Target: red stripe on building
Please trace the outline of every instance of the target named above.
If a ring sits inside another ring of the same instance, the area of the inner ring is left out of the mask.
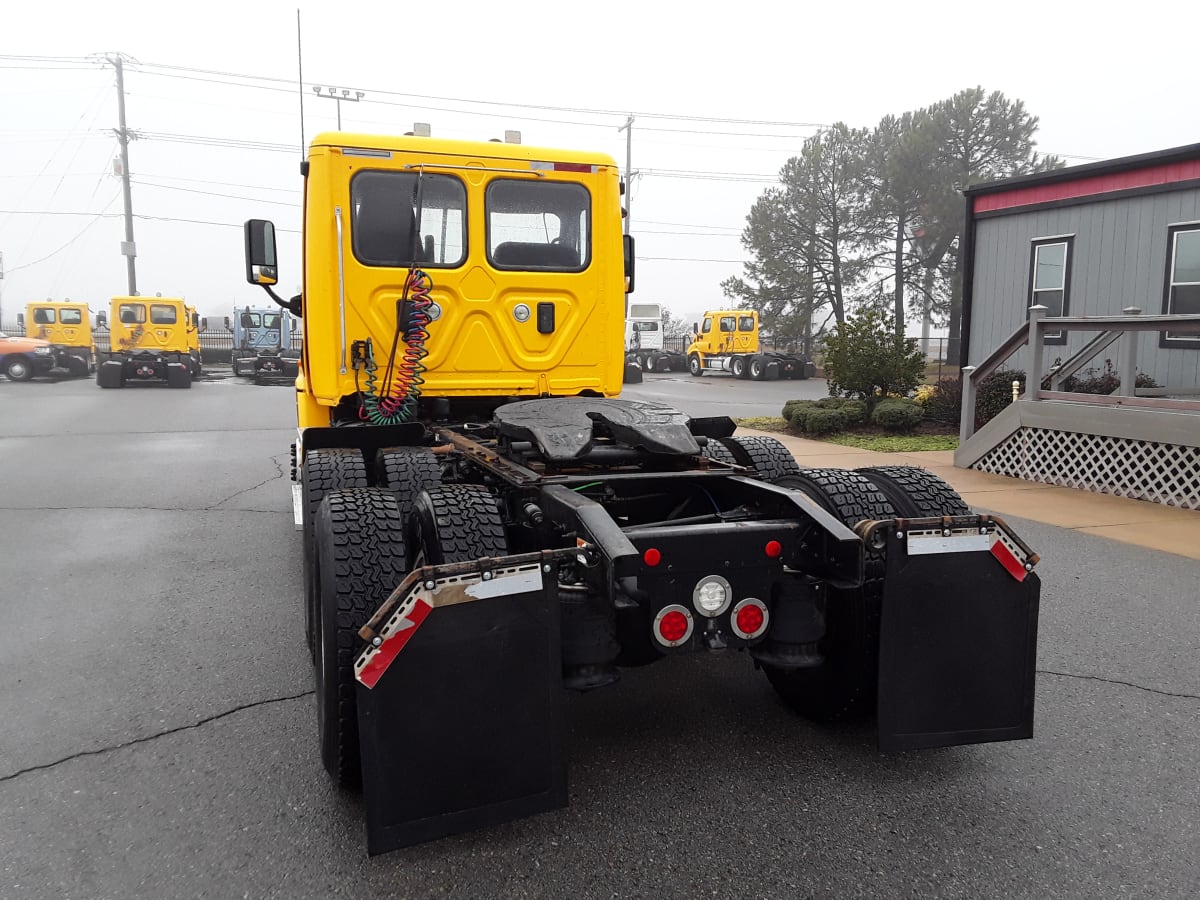
[[[1200,159],[1159,165],[1113,174],[1098,175],[1065,182],[1024,187],[974,197],[973,209],[976,214],[998,210],[1056,201],[1094,196],[1113,192],[1185,181],[1200,178]]]

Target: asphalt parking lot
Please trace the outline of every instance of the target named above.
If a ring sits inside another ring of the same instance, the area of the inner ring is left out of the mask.
[[[360,800],[332,789],[318,759],[311,671],[303,642],[299,535],[293,528],[287,466],[294,421],[291,390],[211,377],[185,392],[154,388],[99,391],[92,381],[0,383],[0,825],[0,898],[641,897],[1103,897],[1188,898],[1200,896],[1200,607],[1197,561],[1034,522],[1009,520],[1044,559],[1035,739],[890,756],[877,754],[869,727],[818,728],[790,715],[746,657],[733,653],[679,657],[628,673],[616,687],[569,699],[571,785],[568,809],[378,857],[366,857]],[[677,375],[648,382],[629,394],[665,399],[694,414],[777,412],[783,401],[753,390],[758,383]],[[823,382],[775,383],[789,389],[825,391]]]

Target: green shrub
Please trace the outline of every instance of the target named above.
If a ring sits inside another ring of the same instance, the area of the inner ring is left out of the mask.
[[[807,418],[810,413],[817,408],[811,405],[808,401],[801,401],[790,407],[790,414],[785,417],[788,422],[795,428],[801,431],[805,431]]]
[[[976,427],[980,427],[1000,413],[1012,403],[1012,382],[1017,380],[1020,384],[1019,389],[1023,394],[1026,380],[1026,373],[1022,370],[1014,370],[1000,369],[982,380],[978,386],[976,396]]]
[[[866,402],[861,400],[846,399],[839,408],[846,418],[847,424],[852,426],[864,423],[867,419],[868,411]]]
[[[915,401],[895,399],[886,399],[877,403],[871,414],[871,421],[886,430],[894,432],[909,432],[915,429],[923,417],[923,411]]]
[[[915,339],[896,337],[892,316],[882,308],[868,307],[838,325],[825,338],[824,370],[832,395],[857,397],[873,404],[875,396],[886,397],[890,394],[903,394],[919,385],[924,377],[925,359]]]
[[[962,397],[962,382],[960,376],[941,378],[924,399],[922,405],[926,418],[935,422],[954,425],[959,423],[961,419]]]
[[[844,410],[835,408],[825,408],[815,407],[808,410],[804,418],[803,432],[811,434],[826,434],[844,430],[847,424],[847,418]]]
[[[1111,360],[1106,358],[1102,371],[1093,367],[1064,379],[1062,390],[1081,393],[1105,395],[1111,394],[1120,387],[1120,379]],[[1144,373],[1137,373],[1135,380],[1135,387],[1159,387],[1152,377]]]
[[[811,405],[814,401],[797,399],[786,401],[783,407],[781,415],[785,420],[790,422],[793,417],[794,410],[804,405]]]

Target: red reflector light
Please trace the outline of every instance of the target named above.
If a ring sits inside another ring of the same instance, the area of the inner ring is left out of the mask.
[[[736,623],[739,630],[746,634],[756,634],[761,628],[764,621],[764,615],[762,609],[755,605],[748,605],[741,608],[736,615]]]
[[[653,567],[658,565],[661,561],[661,552],[655,548],[648,548],[643,555],[643,559],[646,565]]]
[[[762,636],[765,632],[769,623],[769,613],[764,603],[756,598],[746,598],[734,607],[731,617],[731,628],[735,635],[744,640],[753,640]]]
[[[590,173],[594,170],[592,164],[568,163],[557,162],[553,164],[554,166],[554,171],[569,172]]]
[[[780,542],[776,540],[770,540],[765,546],[765,552],[768,557],[772,558],[776,558],[780,556],[782,552],[782,546]]]
[[[686,634],[689,627],[689,621],[683,613],[678,611],[672,611],[665,614],[659,624],[659,632],[665,640],[673,643],[682,639]]]

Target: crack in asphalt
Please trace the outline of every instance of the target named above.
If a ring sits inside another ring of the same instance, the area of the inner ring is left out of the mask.
[[[1124,686],[1150,693],[1166,696],[1187,699],[1200,700],[1200,695],[1168,691],[1160,689],[1148,687],[1131,682],[1092,675],[1084,675],[1037,668],[1037,673],[1073,679],[1096,681],[1114,685]]]
[[[25,774],[51,769],[68,762],[87,757],[100,755],[153,741],[166,736],[189,730],[195,729],[243,711],[277,703],[287,702],[311,696],[316,692],[312,688],[300,693],[250,702],[200,719],[188,724],[174,727],[149,735],[137,738],[110,746],[78,752],[51,762],[30,766],[0,777],[0,784],[11,781]]]
[[[284,475],[283,464],[280,460],[282,454],[270,456],[269,458],[276,468],[276,473],[272,476],[250,487],[240,490],[205,508],[207,510],[213,510],[241,495],[247,493],[275,480],[281,479]]]

